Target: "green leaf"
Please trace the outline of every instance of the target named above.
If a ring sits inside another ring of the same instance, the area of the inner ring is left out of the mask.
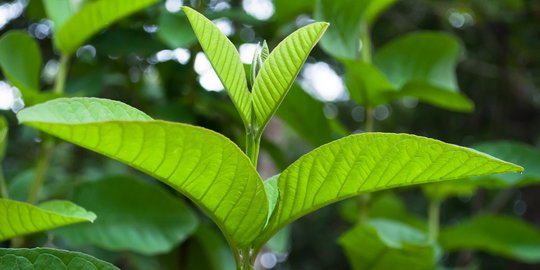
[[[383,11],[398,1],[394,0],[367,0],[363,1],[351,0],[318,0],[317,3],[314,16],[316,20],[327,21],[331,24],[327,34],[321,41],[321,47],[329,54],[339,59],[358,59],[361,46],[362,26],[371,24],[378,16]]]
[[[0,248],[0,270],[28,270],[32,269],[41,270],[75,269],[80,270],[118,270],[118,268],[111,264],[93,257],[89,255],[77,252],[48,248],[20,249],[16,249]]]
[[[363,193],[417,184],[456,179],[469,176],[522,171],[521,167],[503,161],[470,149],[427,138],[404,134],[364,133],[343,138],[322,146],[298,159],[280,175],[278,182],[280,197],[267,227],[258,242],[263,242],[286,225],[303,216],[331,203]]]
[[[241,248],[246,247],[260,232],[266,221],[268,213],[268,205],[263,182],[248,158],[236,145],[227,138],[210,130],[189,125],[149,119],[145,114],[124,104],[108,100],[92,98],[56,99],[24,110],[17,114],[20,122],[125,163],[162,181],[185,195],[201,207],[217,224],[223,232],[231,245]]]
[[[413,96],[433,105],[464,112],[473,110],[473,103],[459,92],[455,74],[455,68],[460,49],[460,45],[454,37],[447,34],[434,32],[421,32],[406,35],[393,40],[375,53],[374,60],[375,65],[383,72],[394,87],[401,90],[397,93],[401,96]]]
[[[243,65],[238,52],[232,43],[212,22],[196,11],[188,7],[182,7],[189,20],[196,35],[205,53],[237,109],[246,127],[250,125],[252,112],[251,105],[251,95],[248,88],[247,81]]]
[[[356,102],[364,106],[374,107],[381,104],[386,104],[391,101],[390,93],[398,92],[396,88],[392,85],[381,71],[372,65],[361,61],[345,61],[346,69],[346,84],[351,97]]]
[[[353,269],[358,270],[382,270],[399,268],[412,270],[433,269],[435,262],[437,252],[435,244],[429,242],[428,237],[424,232],[395,221],[381,219],[369,220],[369,223],[361,223],[352,229],[343,234],[339,239],[339,243],[344,249]]]
[[[0,66],[4,75],[12,85],[18,88],[24,96],[28,94],[38,93],[42,59],[39,47],[36,41],[26,33],[22,31],[10,31],[0,38]]]
[[[96,218],[95,214],[84,209],[68,201],[52,201],[43,203],[37,207],[27,203],[4,199],[0,199],[0,214],[3,218],[0,221],[0,240],[10,239],[17,236],[29,234],[81,222],[93,222]]]
[[[181,48],[189,48],[196,42],[197,38],[191,29],[189,22],[184,14],[171,13],[165,10],[160,14],[158,23],[159,29],[157,33],[158,37],[159,38],[172,49]]]
[[[455,180],[457,181],[436,183],[421,186],[425,195],[432,200],[444,201],[448,198],[453,197],[469,197],[473,196],[476,191],[479,187],[479,185],[465,179]]]
[[[69,55],[76,51],[81,46],[93,35],[100,31],[100,30],[124,17],[128,16],[159,1],[157,0],[134,0],[130,1],[118,0],[99,0],[90,2],[84,6],[63,23],[61,28],[57,29],[55,41],[56,46],[65,54]]]
[[[90,244],[114,251],[132,251],[147,255],[151,255],[168,252],[175,246],[182,242],[195,231],[198,222],[195,213],[178,198],[172,195],[156,185],[150,184],[124,177],[118,177],[95,182],[86,183],[77,187],[72,197],[72,201],[86,208],[93,209],[100,218],[93,224],[80,224],[55,230],[53,234],[67,239],[73,244],[77,245]]]
[[[313,23],[302,28],[296,31],[283,40],[270,54],[268,58],[264,63],[256,78],[252,91],[253,108],[259,132],[263,131],[266,125],[280,105],[294,81],[302,66],[311,51],[323,34],[328,26],[328,23]]]
[[[53,24],[53,29],[56,31],[61,28],[68,19],[80,9],[83,4],[84,4],[85,0],[46,0],[42,2],[46,13],[48,18],[52,20]]]
[[[333,138],[332,129],[329,121],[324,114],[324,104],[312,97],[296,84],[293,84],[286,98],[281,105],[277,112],[278,117],[287,124],[287,126],[295,131],[303,138],[314,146],[318,146],[330,142]],[[309,122],[305,120],[309,118]]]
[[[439,240],[443,248],[448,251],[467,250],[479,250],[529,263],[540,263],[540,230],[534,226],[516,218],[507,216],[497,215],[482,215],[447,228],[441,230]]]
[[[187,266],[185,269],[196,270],[200,269],[215,270],[231,270],[236,269],[235,263],[233,255],[222,237],[213,227],[203,223],[197,230],[195,234],[192,236],[188,253]]]
[[[310,14],[314,8],[315,4],[315,0],[297,0],[293,1],[283,0],[274,0],[275,11],[272,18],[280,23],[288,21],[294,21],[295,17],[303,13]]]

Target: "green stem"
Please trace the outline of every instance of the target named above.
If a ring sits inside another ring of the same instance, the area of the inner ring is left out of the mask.
[[[69,55],[62,54],[60,60],[58,74],[55,81],[54,92],[58,94],[63,94],[64,92],[65,87],[65,83],[67,76],[68,67],[69,61]]]
[[[370,31],[369,27],[366,23],[362,23],[361,26],[361,43],[362,41],[361,52],[360,50],[362,60],[367,63],[372,63],[372,44],[370,35]]]
[[[257,166],[258,159],[260,147],[261,134],[260,134],[251,128],[248,128],[246,132],[246,154],[250,159],[252,163],[256,168]]]
[[[366,107],[365,110],[365,127],[364,125],[365,132],[373,132],[374,128],[373,129],[374,115],[374,109],[370,107]]]
[[[38,201],[39,194],[43,185],[44,179],[47,173],[47,172],[54,147],[54,143],[49,137],[45,137],[42,143],[40,148],[36,168],[35,175],[29,192],[28,201],[29,203],[34,204]]]
[[[369,203],[371,199],[371,194],[369,193],[365,193],[358,196],[357,199],[358,204],[359,208],[359,213],[358,222],[361,223],[365,223],[368,221],[369,217]]]
[[[6,183],[4,176],[2,164],[0,162],[0,198],[9,199],[9,195]]]
[[[245,250],[240,250],[239,253],[241,262],[238,265],[238,270],[253,270],[254,268],[254,261],[250,249],[243,249]]]
[[[440,215],[441,201],[439,200],[431,200],[429,204],[428,217],[428,231],[430,240],[436,241],[438,237],[439,232],[440,220]]]

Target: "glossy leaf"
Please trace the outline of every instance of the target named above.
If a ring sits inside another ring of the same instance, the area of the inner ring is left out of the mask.
[[[296,31],[283,40],[270,54],[268,58],[264,63],[256,78],[252,91],[253,109],[256,121],[259,131],[262,131],[277,109],[285,97],[310,52],[324,33],[329,23],[313,23],[302,28]]]
[[[487,252],[498,255],[531,263],[540,263],[540,230],[532,225],[513,217],[498,215],[485,215],[471,219],[450,227],[441,230],[439,240],[443,248],[448,251],[467,250],[478,250]]]
[[[395,0],[366,0],[362,1],[352,0],[318,0],[314,15],[316,20],[327,21],[332,25],[321,41],[321,47],[329,54],[339,59],[358,59],[361,46],[360,42],[363,29],[362,25],[370,25],[378,16],[383,11],[397,1]]]
[[[84,209],[70,202],[64,201],[51,201],[43,203],[39,206],[35,206],[27,203],[4,199],[0,199],[0,214],[3,218],[0,221],[0,240],[10,239],[14,237],[51,229],[76,223],[85,222],[93,222],[96,218],[95,214]]]
[[[99,0],[90,2],[85,5],[62,24],[62,27],[57,30],[55,40],[55,44],[63,53],[68,55],[73,53],[91,37],[105,27],[113,23],[122,18],[132,14],[149,6],[159,1],[157,0],[133,0],[129,1],[117,0]]]
[[[262,242],[289,223],[305,215],[331,203],[363,193],[417,184],[456,179],[469,176],[522,171],[521,167],[500,160],[473,150],[431,139],[407,134],[366,133],[347,137],[322,146],[300,158],[285,170],[278,179],[279,199],[266,230],[261,237]]]
[[[0,66],[4,75],[12,85],[18,88],[25,97],[28,94],[36,93],[39,89],[39,84],[42,60],[40,50],[36,41],[26,33],[21,31],[11,31],[0,37]]]
[[[238,52],[230,40],[209,20],[199,13],[192,9],[184,6],[183,10],[187,16],[198,39],[205,53],[241,116],[247,127],[251,122],[252,109],[251,108],[251,95],[248,88],[246,75]]]
[[[71,199],[77,204],[95,211],[99,218],[94,224],[80,224],[56,230],[52,233],[67,239],[73,244],[77,245],[90,244],[110,250],[117,251],[132,251],[148,255],[163,253],[167,252],[183,241],[195,231],[198,222],[195,213],[178,198],[165,191],[158,186],[123,177],[119,177],[87,183],[77,187]]]
[[[361,223],[341,236],[338,241],[344,249],[353,269],[358,270],[382,270],[400,268],[398,269],[422,270],[434,269],[435,261],[437,252],[434,244],[429,242],[427,234],[421,231],[398,222],[384,219],[375,219],[367,223]]]
[[[219,226],[232,246],[245,247],[259,234],[267,218],[268,212],[268,204],[262,180],[249,160],[236,145],[224,136],[209,130],[189,125],[149,119],[144,113],[121,103],[108,100],[91,98],[56,99],[55,100],[22,110],[18,115],[19,121],[60,138],[113,158],[151,175],[174,188],[198,204]]]
[[[107,262],[95,258],[89,255],[78,252],[48,248],[20,249],[14,249],[0,248],[0,270],[27,270],[31,269],[42,270],[49,269],[60,270],[64,269],[91,270],[117,270],[120,269]]]

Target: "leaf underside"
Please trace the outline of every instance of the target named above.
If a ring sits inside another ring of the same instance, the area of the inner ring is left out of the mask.
[[[0,41],[0,67],[4,75],[12,85],[18,88],[24,95],[37,93],[39,89],[39,83],[42,59],[39,47],[36,41],[27,33],[20,31],[11,31],[3,35]]]

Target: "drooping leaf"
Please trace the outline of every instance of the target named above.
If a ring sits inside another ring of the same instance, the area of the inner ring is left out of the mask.
[[[270,54],[268,58],[264,63],[256,78],[252,91],[253,110],[258,128],[261,133],[262,131],[280,105],[294,81],[302,66],[311,51],[323,34],[328,26],[328,23],[313,23],[302,28],[296,31],[283,40]]]
[[[107,262],[95,258],[89,255],[78,252],[48,248],[20,249],[16,249],[0,248],[0,270],[27,270],[31,269],[42,270],[58,270],[62,269],[93,270],[118,270],[118,268]]]
[[[375,219],[368,222],[370,223],[361,223],[341,236],[338,241],[344,249],[353,269],[358,270],[365,270],[408,269],[412,270],[433,269],[435,264],[437,251],[434,243],[429,241],[426,233],[399,222],[383,219]]]
[[[95,214],[84,209],[70,202],[64,201],[51,201],[43,203],[39,206],[35,206],[27,203],[4,199],[0,199],[0,216],[3,217],[0,221],[0,240],[9,239],[16,236],[24,235],[55,228],[81,222],[93,222],[96,218]]]
[[[181,48],[190,48],[197,40],[197,38],[191,29],[189,22],[185,15],[181,14],[171,13],[167,11],[163,11],[160,15],[158,25],[159,26],[158,37],[166,44],[172,49]]]
[[[246,246],[258,235],[265,223],[268,213],[268,204],[262,180],[246,155],[232,142],[224,136],[206,129],[189,125],[156,120],[152,120],[142,112],[121,103],[108,100],[92,98],[72,98],[55,100],[22,110],[18,115],[19,121],[65,140],[79,145],[125,163],[150,175],[171,186],[198,204],[218,225],[225,235],[230,244],[241,248]]]
[[[448,251],[467,250],[478,250],[530,263],[540,263],[540,230],[534,226],[516,218],[507,216],[497,215],[482,215],[474,218],[441,230],[439,240],[443,248]]]
[[[419,32],[410,34],[397,38],[376,51],[374,58],[375,65],[383,72],[394,87],[401,90],[395,93],[398,97],[407,96],[412,96],[437,106],[458,111],[472,111],[474,104],[459,92],[455,74],[455,68],[460,49],[460,45],[456,39],[448,34],[432,32]]]
[[[404,134],[364,133],[343,138],[322,146],[298,159],[283,172],[278,179],[279,199],[268,225],[258,242],[263,242],[280,229],[289,223],[305,215],[331,203],[363,193],[417,184],[456,179],[469,176],[522,171],[521,167],[503,161],[470,149],[427,138]]]
[[[4,75],[12,85],[16,87],[22,92],[23,96],[36,93],[39,89],[39,82],[41,69],[42,59],[39,47],[36,41],[26,33],[17,30],[8,32],[0,38],[0,66]]]
[[[85,5],[62,24],[62,27],[57,30],[55,40],[55,44],[63,53],[68,55],[74,52],[87,41],[90,37],[98,32],[105,27],[124,17],[128,16],[149,6],[159,1],[157,0],[133,0],[129,1],[119,0],[100,0],[90,2]]]
[[[119,177],[87,183],[77,187],[71,199],[77,204],[95,211],[99,218],[95,223],[88,226],[81,224],[55,230],[53,234],[67,239],[74,245],[90,244],[114,251],[132,251],[148,255],[157,254],[167,252],[183,241],[195,231],[198,222],[195,213],[180,200],[157,186],[132,179],[123,177]]]
[[[331,25],[326,35],[321,41],[321,47],[329,54],[339,59],[358,59],[361,46],[361,37],[362,25],[370,25],[378,16],[383,11],[398,1],[394,0],[365,0],[361,1],[353,0],[318,0],[317,3],[314,16],[316,20],[328,21]]]
[[[183,10],[187,16],[198,39],[201,46],[237,109],[247,127],[251,122],[252,113],[251,104],[251,95],[248,88],[246,75],[238,52],[232,43],[212,22],[196,11],[188,7],[183,7]]]

